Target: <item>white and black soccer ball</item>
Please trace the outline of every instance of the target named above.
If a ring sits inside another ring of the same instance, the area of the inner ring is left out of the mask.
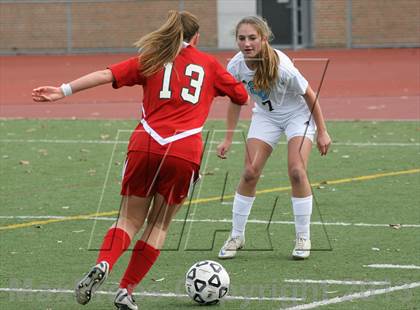
[[[185,287],[188,295],[195,301],[200,304],[211,305],[216,304],[225,296],[226,296],[229,290],[230,280],[229,275],[222,265],[217,262],[208,260],[195,263],[188,271],[186,275]]]

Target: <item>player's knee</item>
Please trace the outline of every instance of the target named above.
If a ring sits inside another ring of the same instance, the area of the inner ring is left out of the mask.
[[[306,178],[306,172],[303,168],[299,167],[293,167],[289,169],[289,177],[292,184],[301,184],[305,182]]]
[[[260,176],[260,172],[258,170],[251,166],[247,166],[249,167],[246,167],[243,173],[243,178],[246,183],[251,184],[257,183]]]

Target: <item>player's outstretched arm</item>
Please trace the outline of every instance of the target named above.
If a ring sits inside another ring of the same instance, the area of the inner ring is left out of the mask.
[[[34,101],[39,102],[50,102],[58,100],[77,92],[100,85],[112,82],[113,80],[113,76],[111,70],[107,69],[90,73],[75,80],[67,84],[63,84],[59,87],[49,86],[43,86],[33,89],[32,93],[32,97]]]

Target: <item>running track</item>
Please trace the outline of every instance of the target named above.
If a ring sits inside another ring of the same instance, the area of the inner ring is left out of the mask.
[[[290,57],[296,59],[296,65],[309,80],[313,88],[317,90],[326,61],[316,59],[329,59],[330,61],[323,86],[320,92],[320,102],[327,120],[387,119],[420,120],[420,48],[405,48],[403,49],[358,49],[285,51]],[[72,118],[95,119],[138,119],[142,94],[140,87],[125,88],[115,91],[108,85],[103,86],[74,95],[58,103],[40,104],[31,101],[31,90],[35,87],[43,85],[59,85],[86,73],[104,68],[108,65],[134,55],[122,54],[97,54],[99,55],[21,56],[0,56],[0,118]],[[212,119],[224,118],[227,99],[217,98],[209,115]],[[234,51],[216,53],[219,60],[224,64],[234,55]],[[250,118],[251,107],[245,107],[241,115],[242,118]]]

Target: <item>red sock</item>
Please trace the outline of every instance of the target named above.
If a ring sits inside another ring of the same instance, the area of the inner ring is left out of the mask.
[[[131,239],[127,232],[122,229],[118,228],[110,228],[104,238],[97,260],[97,263],[104,261],[108,262],[110,270],[112,270],[113,266],[118,259],[122,254],[130,245]]]
[[[157,259],[160,254],[160,250],[157,249],[141,240],[138,240],[134,248],[132,255],[128,266],[122,279],[120,283],[120,288],[126,288],[131,295],[134,289],[140,282],[151,268]]]

